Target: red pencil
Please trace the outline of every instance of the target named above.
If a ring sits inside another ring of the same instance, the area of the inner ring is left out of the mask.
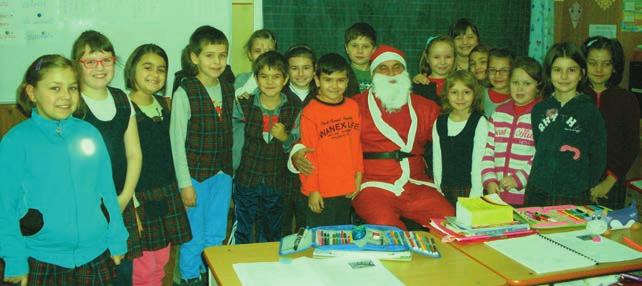
[[[622,241],[630,247],[638,251],[642,252],[642,246],[637,243],[628,237],[626,236],[622,236]]]

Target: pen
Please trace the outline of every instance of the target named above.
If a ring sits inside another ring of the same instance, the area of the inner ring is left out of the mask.
[[[439,256],[440,254],[435,243],[434,238],[431,237],[430,240],[433,246],[434,250],[434,252],[438,254]]]
[[[296,238],[294,242],[293,249],[296,251],[298,248],[298,246],[305,231],[305,229],[304,227],[300,227],[298,232],[296,236]]]
[[[567,210],[562,211],[568,216],[575,220],[577,220],[581,221],[583,220],[574,215],[569,211]]]
[[[525,214],[527,217],[529,219],[533,221],[539,221],[533,213],[529,211],[526,211]]]
[[[542,214],[540,215],[547,219],[547,221],[556,222],[558,221],[554,219],[549,215],[545,214]]]

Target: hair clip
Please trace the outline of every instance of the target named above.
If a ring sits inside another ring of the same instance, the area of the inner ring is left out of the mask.
[[[297,44],[292,46],[285,52],[287,53],[292,51],[296,49],[305,49],[307,51],[313,52],[312,51],[311,47],[305,44]]]
[[[435,36],[431,36],[427,39],[426,43],[426,47],[428,47],[430,45],[432,41],[438,38],[440,36],[433,35]]]
[[[593,45],[594,43],[598,41],[597,37],[596,39],[594,39],[588,42],[586,46],[589,47]]]
[[[35,71],[39,71],[41,68],[41,66],[43,62],[43,58],[40,58],[37,62],[35,67]]]

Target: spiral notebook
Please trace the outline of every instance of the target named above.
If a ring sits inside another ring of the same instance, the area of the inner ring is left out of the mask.
[[[545,235],[539,234],[515,238],[485,242],[485,244],[498,251],[506,256],[527,267],[539,274],[593,266],[602,263],[624,261],[642,258],[642,253],[604,237],[600,236],[599,241],[594,241],[591,236],[584,230],[565,232]]]

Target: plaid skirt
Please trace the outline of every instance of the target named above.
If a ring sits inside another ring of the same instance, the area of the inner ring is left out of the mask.
[[[450,204],[455,208],[458,197],[469,197],[471,188],[455,188],[443,187],[442,185],[442,191],[445,197]]]
[[[533,186],[527,186],[525,194],[525,198],[524,207],[543,206],[550,206],[571,204],[574,205],[587,205],[591,203],[590,198],[590,191],[583,192],[576,194],[562,194],[562,195],[545,192]]]
[[[140,233],[139,233],[136,219],[135,214],[135,209],[133,204],[133,200],[130,201],[122,213],[124,224],[128,232],[129,236],[127,240],[127,252],[124,258],[132,260],[135,258],[142,256],[142,247]]]
[[[161,249],[167,246],[168,244],[179,245],[192,239],[191,231],[185,208],[182,202],[176,183],[172,184],[135,193],[140,205],[136,210],[142,223],[143,229],[141,236],[142,249],[146,251],[152,251]]]
[[[29,264],[28,285],[33,286],[93,286],[112,285],[112,281],[114,274],[114,264],[110,257],[109,251],[105,252],[89,262],[76,268],[66,268],[52,264],[42,262],[29,257]]]

